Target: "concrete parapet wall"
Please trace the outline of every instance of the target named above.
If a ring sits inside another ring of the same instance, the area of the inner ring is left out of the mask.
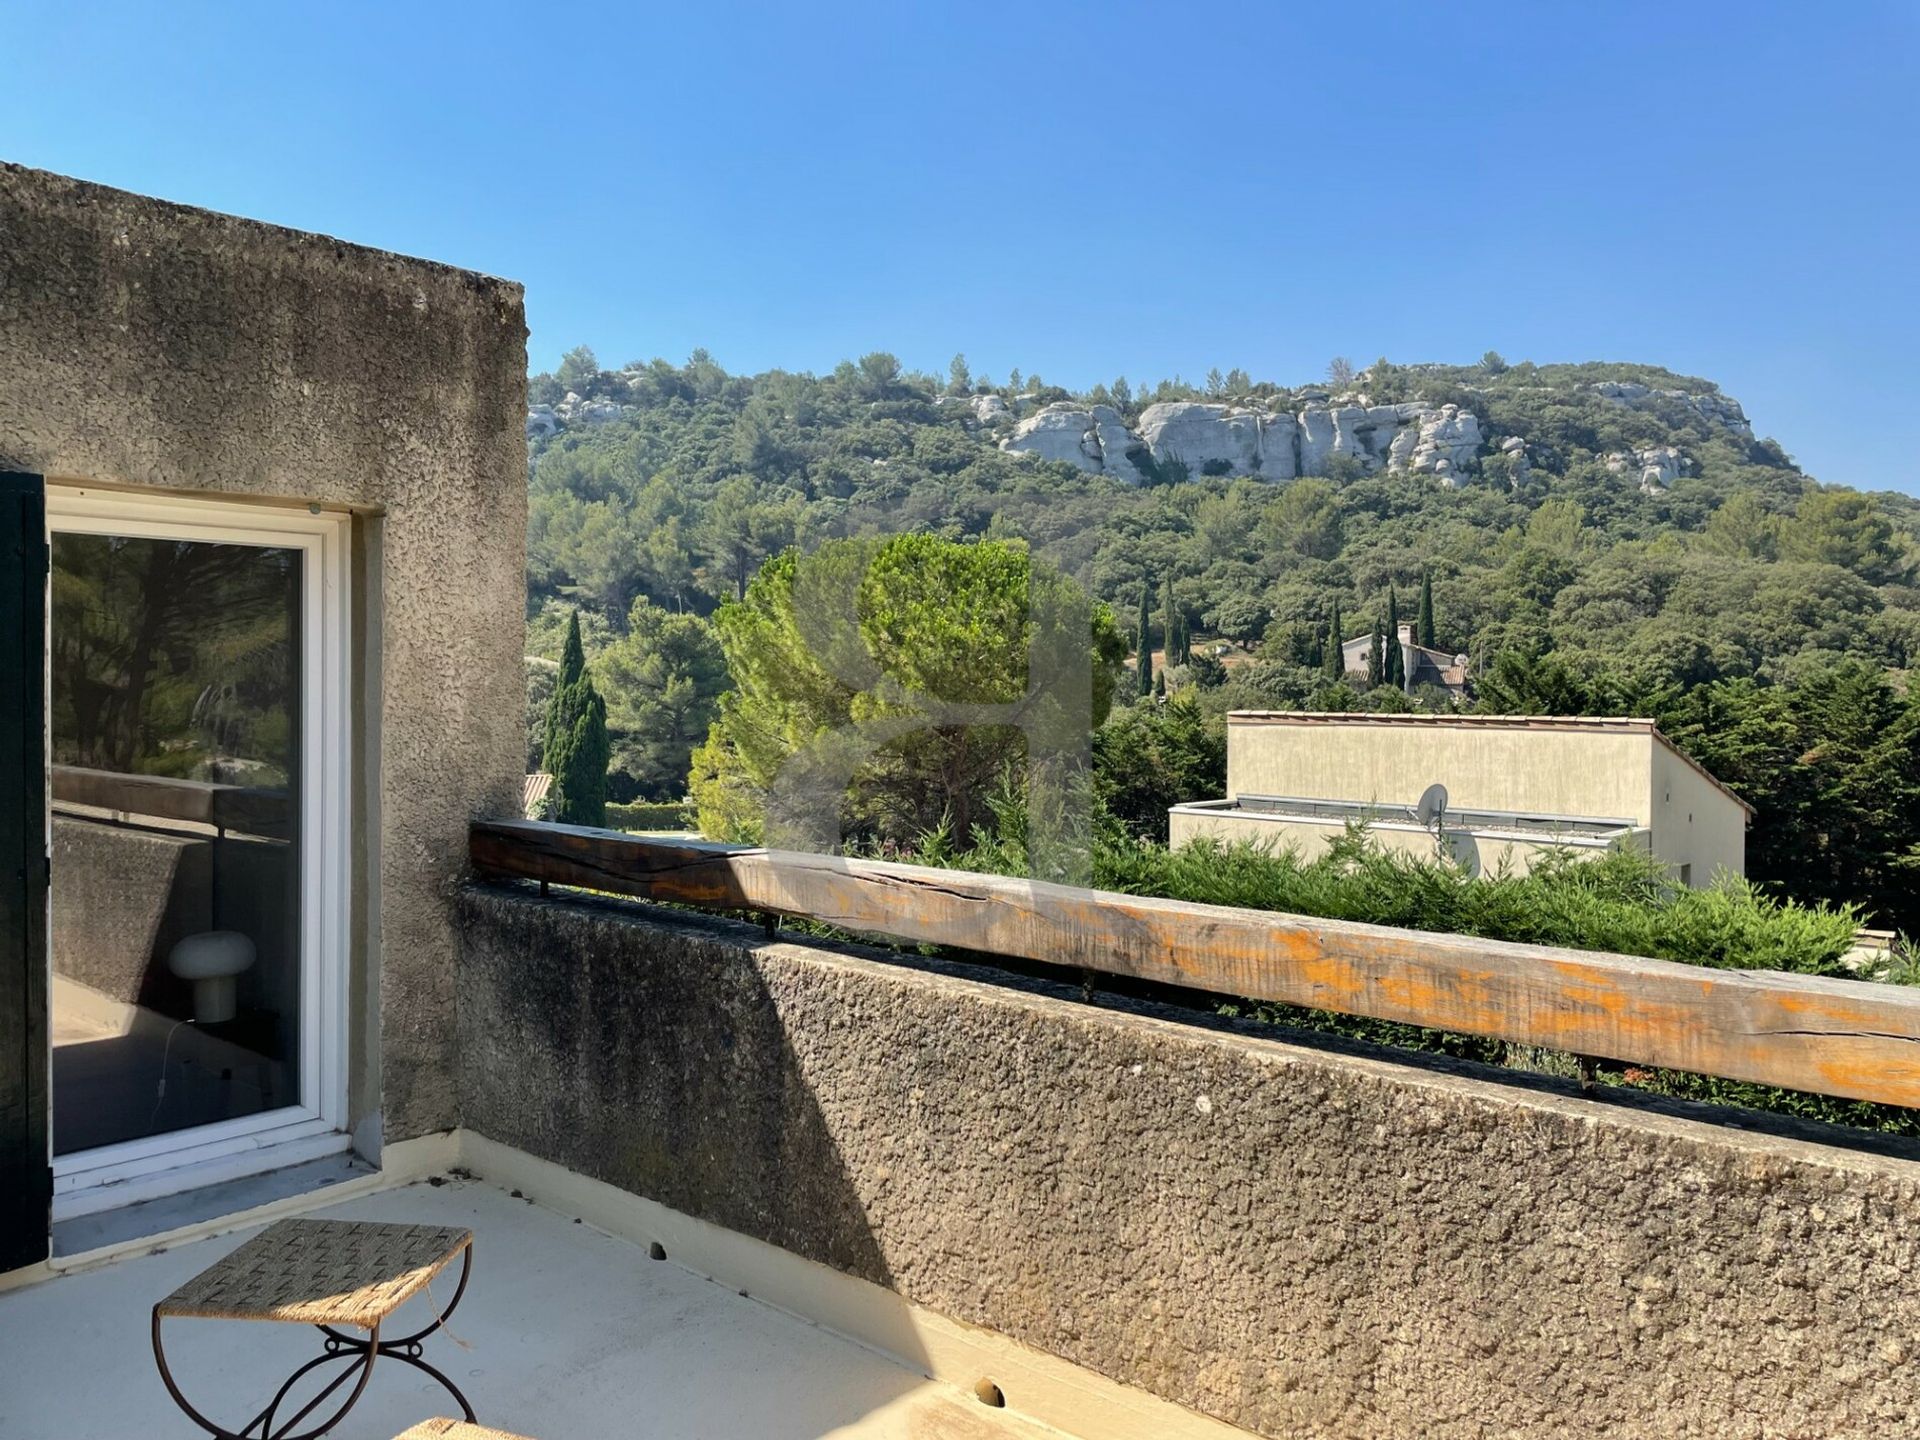
[[[769,941],[749,927],[633,907],[541,900],[524,890],[470,890],[460,900],[459,1021],[463,1124],[489,1138],[892,1289],[910,1300],[1246,1428],[1285,1437],[1886,1436],[1910,1429],[1916,1405],[1908,1363],[1920,1317],[1911,1217],[1920,1198],[1920,1164],[1363,1054],[1335,1052],[1074,1001],[1068,989],[986,983],[986,971]]]

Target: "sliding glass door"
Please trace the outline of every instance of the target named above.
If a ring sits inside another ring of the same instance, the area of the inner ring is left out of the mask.
[[[57,1213],[80,1213],[128,1198],[127,1183],[158,1194],[184,1181],[183,1166],[213,1166],[215,1179],[342,1143],[345,737],[344,526],[338,519],[272,509],[147,499],[52,489],[48,704],[52,812],[51,933],[52,1140]],[[299,1155],[267,1154],[281,1142],[305,1146]]]

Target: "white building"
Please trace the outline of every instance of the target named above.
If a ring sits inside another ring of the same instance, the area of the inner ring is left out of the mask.
[[[1228,716],[1228,796],[1173,806],[1169,825],[1175,846],[1202,835],[1257,841],[1316,855],[1358,819],[1380,845],[1409,853],[1453,855],[1476,872],[1526,871],[1538,856],[1552,850],[1600,852],[1615,844],[1630,844],[1664,859],[1680,884],[1705,885],[1718,873],[1744,874],[1745,834],[1752,808],[1672,744],[1649,719],[1239,712]],[[1446,789],[1445,817],[1435,826],[1416,816],[1418,801],[1435,784]]]

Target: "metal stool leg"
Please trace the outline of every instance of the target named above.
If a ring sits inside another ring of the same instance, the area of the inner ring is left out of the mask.
[[[152,1320],[152,1342],[157,1364],[163,1383],[178,1407],[193,1422],[218,1440],[252,1440],[257,1426],[261,1440],[316,1440],[336,1426],[361,1398],[370,1379],[375,1360],[384,1353],[377,1324],[370,1328],[367,1340],[342,1336],[330,1339],[328,1353],[300,1367],[285,1381],[268,1405],[239,1431],[230,1430],[207,1418],[187,1400],[171,1373],[162,1342],[162,1317],[156,1305]],[[350,1363],[278,1431],[270,1429],[276,1411],[298,1380],[322,1364],[343,1359]],[[292,1430],[357,1372],[358,1380],[344,1401],[322,1424],[295,1435]],[[334,1339],[346,1342],[336,1346]]]

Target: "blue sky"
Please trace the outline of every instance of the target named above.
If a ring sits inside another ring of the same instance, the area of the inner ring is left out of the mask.
[[[728,369],[819,369],[874,348],[941,370],[956,350],[997,379],[1013,367],[1071,386],[1237,366],[1284,383],[1319,378],[1330,359],[1632,359],[1714,378],[1818,477],[1920,491],[1920,261],[1920,4],[1585,4],[1296,6],[640,4],[621,7],[49,5],[0,0],[0,157],[481,269],[526,283],[534,369],[584,341],[608,364],[707,347]]]

